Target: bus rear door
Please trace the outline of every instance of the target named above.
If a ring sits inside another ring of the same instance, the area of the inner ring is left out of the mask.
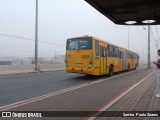
[[[107,53],[106,55],[106,50],[107,50],[105,46],[100,46],[100,74],[106,74],[107,58],[106,57]]]

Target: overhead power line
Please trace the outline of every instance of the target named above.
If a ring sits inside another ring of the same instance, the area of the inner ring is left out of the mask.
[[[13,38],[15,38],[27,40],[34,41],[33,39],[22,37],[13,35],[3,34],[0,33],[0,36],[8,37]]]
[[[0,34],[0,36],[6,37],[15,38],[26,40],[31,41],[36,41],[33,39],[27,38],[19,36],[12,35],[4,34]],[[64,47],[65,45],[56,44],[52,42],[40,41],[39,42],[47,44],[51,44],[57,46]]]

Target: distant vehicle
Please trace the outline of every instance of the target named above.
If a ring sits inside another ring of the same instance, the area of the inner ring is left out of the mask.
[[[104,41],[92,36],[81,36],[83,37],[79,37],[71,38],[67,39],[66,48],[66,55],[65,59],[66,65],[66,72],[75,73],[79,73],[93,75],[100,75],[109,74],[110,76],[113,75],[114,72],[126,71],[130,71],[132,69],[136,69],[139,63],[139,56],[138,54],[134,52],[118,46],[108,42]]]

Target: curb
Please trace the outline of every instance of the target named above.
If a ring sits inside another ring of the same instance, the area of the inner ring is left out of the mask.
[[[9,73],[4,73],[0,74],[0,76],[4,76],[13,75],[17,75],[30,74],[38,73],[49,72],[60,71],[64,71],[66,69],[57,69],[53,70],[43,70],[45,71],[41,70],[37,71],[33,71],[21,72],[11,73],[7,72]]]

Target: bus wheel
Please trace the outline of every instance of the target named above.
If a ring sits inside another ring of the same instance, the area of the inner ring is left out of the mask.
[[[114,72],[114,68],[113,65],[110,65],[109,68],[109,76],[112,76]]]
[[[130,64],[128,64],[127,72],[131,71],[130,70]]]

